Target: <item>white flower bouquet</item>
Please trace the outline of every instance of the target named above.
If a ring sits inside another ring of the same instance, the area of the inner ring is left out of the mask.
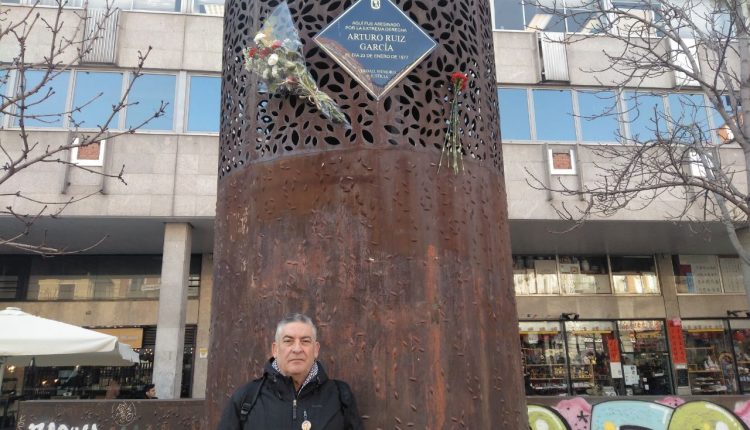
[[[350,125],[344,113],[328,95],[320,90],[307,69],[302,52],[302,45],[297,31],[293,23],[289,9],[286,3],[282,2],[274,10],[264,23],[261,29],[254,38],[254,46],[248,47],[243,51],[246,69],[261,78],[270,92],[288,95],[295,95],[305,99],[314,104],[321,113],[332,122],[336,124],[342,124],[350,129]]]

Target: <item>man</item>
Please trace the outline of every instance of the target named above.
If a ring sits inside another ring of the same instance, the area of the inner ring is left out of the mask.
[[[157,399],[155,385],[153,384],[146,384],[144,387],[143,398],[146,399]]]
[[[354,397],[348,385],[341,381],[329,379],[322,366],[317,360],[320,348],[315,327],[310,318],[301,314],[293,314],[284,318],[278,323],[272,348],[272,357],[265,366],[263,376],[243,386],[234,393],[223,412],[219,426],[220,430],[260,429],[265,430],[358,430],[363,428]]]

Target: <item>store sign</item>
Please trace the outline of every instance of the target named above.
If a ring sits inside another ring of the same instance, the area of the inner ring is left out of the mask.
[[[143,339],[143,329],[138,327],[132,328],[108,328],[92,329],[95,331],[117,337],[119,342],[126,344],[134,348],[141,348]]]
[[[421,62],[437,45],[435,41],[390,0],[360,0],[352,6],[315,37],[314,41],[372,95],[378,99]]]
[[[683,336],[681,320],[680,322],[678,318],[677,321],[673,320],[667,320],[667,327],[668,339],[672,356],[672,360],[675,365],[683,365],[687,363],[687,357],[685,347],[685,340]]]

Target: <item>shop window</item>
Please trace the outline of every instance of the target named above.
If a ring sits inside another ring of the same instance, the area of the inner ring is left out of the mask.
[[[673,255],[672,260],[675,279],[678,293],[692,294],[744,293],[744,286],[740,260],[736,257],[721,257],[713,255]]]
[[[173,130],[173,109],[175,94],[176,76],[172,75],[152,74],[142,74],[134,83],[128,97],[129,103],[137,100],[138,104],[130,104],[127,109],[126,122],[126,128],[132,128],[140,127],[140,130]],[[163,114],[156,118],[152,118],[163,102],[167,104]],[[150,118],[148,124],[140,125]]]
[[[655,95],[647,93],[625,92],[625,99],[628,118],[628,124],[630,132],[629,137],[632,141],[640,143],[645,143],[656,138],[657,131],[661,134],[668,134],[668,129],[665,118],[663,99],[661,95]]]
[[[536,134],[536,139],[544,141],[576,141],[576,137],[572,105],[571,90],[563,90],[533,89],[533,94]]]
[[[560,286],[563,294],[611,294],[611,287],[606,256],[559,256],[560,282]]]
[[[70,72],[53,72],[49,77],[45,78],[47,72],[39,70],[29,70],[24,73],[25,79],[25,85],[18,88],[18,93],[29,92],[46,79],[49,79],[40,89],[26,98],[24,103],[27,107],[24,113],[24,123],[26,127],[63,127],[65,118],[66,106],[70,76]],[[18,101],[16,115],[21,115]],[[19,126],[19,118],[15,117],[15,125]]]
[[[71,126],[86,129],[96,129],[108,123],[108,128],[118,129],[119,113],[114,114],[111,121],[106,122],[113,113],[113,107],[119,103],[121,96],[123,77],[123,73],[105,72],[76,71],[73,104],[73,109],[81,109],[71,114],[72,120]]]
[[[160,286],[161,266],[161,256],[131,256],[116,255],[112,256],[62,256],[51,259],[36,258],[32,260],[31,271],[28,285],[27,300],[40,301],[71,300],[120,300],[158,298]],[[200,276],[200,256],[196,255],[191,257],[188,297],[195,297],[199,296]]]
[[[524,23],[522,5],[521,0],[493,0],[494,10],[494,28],[497,30],[524,30]]]
[[[518,295],[551,294],[559,294],[559,290],[557,270],[557,261],[555,256],[515,256],[513,265],[515,290]]]
[[[653,256],[611,256],[610,261],[612,274],[613,288],[615,294],[659,294],[660,291],[657,278],[656,265]]]
[[[527,395],[565,395],[568,391],[568,376],[565,357],[564,340],[561,332],[560,323],[556,321],[537,321],[533,322],[519,322],[519,328],[524,374],[525,390]]]
[[[612,91],[577,91],[582,139],[585,142],[616,142],[620,140],[619,131],[619,119],[617,109],[617,99],[616,94]]]
[[[531,138],[527,97],[527,90],[514,88],[500,88],[498,91],[498,98],[500,107],[501,129],[501,136],[504,141],[509,140],[530,140]]]
[[[571,389],[573,395],[611,395],[616,393],[616,381],[613,377],[611,369],[613,360],[619,367],[619,350],[617,345],[613,321],[565,321],[565,328],[568,356],[568,361],[570,365]]]
[[[736,360],[740,392],[744,394],[750,393],[750,319],[729,319],[730,335]]]
[[[188,109],[187,130],[193,132],[219,132],[220,107],[220,87],[221,81],[219,77],[191,76],[189,88],[189,104]]]
[[[696,395],[717,394],[733,394],[738,393],[734,359],[727,335],[724,320],[683,320],[682,324],[685,341],[688,366],[689,381],[691,392]]]
[[[119,337],[123,342],[123,336],[130,337],[128,342],[140,356],[140,363],[134,366],[122,367],[87,366],[6,368],[2,392],[7,393],[15,389],[17,396],[26,400],[32,400],[56,398],[75,399],[142,399],[144,386],[152,382],[156,332],[155,326],[96,329]],[[192,387],[192,374],[197,326],[193,325],[185,325],[184,350],[182,374],[181,398],[189,398]]]
[[[631,321],[618,321],[618,331],[620,340],[622,367],[622,385],[625,395],[660,395],[673,393],[671,362],[667,348],[666,333],[663,321],[653,320],[635,320]]]

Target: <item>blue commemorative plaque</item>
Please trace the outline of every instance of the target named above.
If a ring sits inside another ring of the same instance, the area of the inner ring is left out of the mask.
[[[314,37],[316,43],[374,96],[377,100],[398,82],[424,59],[436,46],[436,42],[432,39],[398,7],[390,0],[359,0],[321,32]]]

